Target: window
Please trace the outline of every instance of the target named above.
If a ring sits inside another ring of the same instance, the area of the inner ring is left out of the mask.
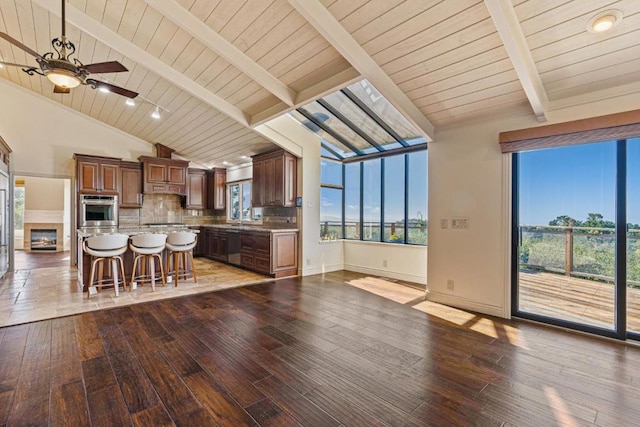
[[[427,245],[427,151],[423,150],[411,153],[349,163],[343,165],[339,162],[323,158],[321,166],[321,235],[323,240],[341,238],[358,240]]]
[[[383,187],[384,195],[384,216],[383,220],[384,230],[384,241],[388,242],[399,243],[404,242],[405,194],[405,156],[393,156],[384,159],[384,166],[385,170]]]
[[[367,240],[380,241],[381,217],[381,159],[377,159],[369,161],[362,162],[363,172],[362,198],[363,202],[362,206],[363,240]]]
[[[345,172],[344,195],[344,225],[345,233],[344,238],[349,239],[360,239],[360,224],[361,210],[360,212],[361,201],[360,197],[361,193],[361,172],[361,163],[352,163],[344,166]]]
[[[239,181],[227,185],[228,198],[229,202],[228,206],[227,219],[234,222],[256,221],[261,219],[261,209],[252,209],[251,204],[251,181]]]
[[[335,240],[343,237],[342,229],[343,217],[342,201],[343,197],[342,172],[342,164],[338,162],[323,158],[321,161],[321,202],[320,206],[321,240]]]
[[[426,217],[427,213],[427,155],[426,151],[413,153],[407,155],[407,169],[406,173],[407,181],[407,188],[406,192],[407,204],[407,243],[427,245],[427,221]]]

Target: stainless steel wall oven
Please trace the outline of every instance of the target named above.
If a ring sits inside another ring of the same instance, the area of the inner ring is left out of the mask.
[[[118,225],[118,197],[115,195],[80,195],[80,227],[114,227]]]

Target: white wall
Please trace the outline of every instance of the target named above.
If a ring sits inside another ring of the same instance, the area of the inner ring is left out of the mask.
[[[429,216],[430,223],[428,239],[429,243],[428,274],[429,299],[451,305],[493,315],[510,317],[509,239],[511,174],[509,155],[502,155],[498,143],[499,132],[575,120],[637,109],[640,104],[640,96],[635,94],[616,98],[602,99],[595,103],[585,103],[575,107],[552,111],[548,114],[549,122],[539,123],[531,115],[476,123],[438,131],[435,142],[429,144]],[[469,230],[440,229],[440,219],[469,218]],[[447,280],[453,280],[454,290],[447,289]]]
[[[0,134],[13,151],[13,170],[16,175],[73,177],[75,164],[72,156],[76,153],[116,157],[134,161],[140,155],[153,155],[153,146],[145,141],[131,136],[60,104],[21,88],[10,82],[0,78]]]
[[[227,168],[226,173],[226,183],[232,182],[252,179],[252,163],[248,163],[246,164]]]
[[[427,284],[427,247],[401,244],[382,243],[378,242],[350,241],[346,240],[344,244],[344,269],[373,275],[393,278],[423,284]]]

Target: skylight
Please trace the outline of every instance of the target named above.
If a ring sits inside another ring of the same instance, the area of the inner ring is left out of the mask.
[[[291,112],[293,117],[320,137],[322,145],[322,156],[345,160],[356,157],[382,153],[427,143],[425,139],[367,80],[363,80],[310,103]]]

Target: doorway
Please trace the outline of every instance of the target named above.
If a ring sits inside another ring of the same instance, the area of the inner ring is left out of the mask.
[[[640,200],[637,196],[640,192],[640,138],[625,139],[520,152],[513,155],[513,192],[512,313],[517,316],[620,339],[640,339]]]
[[[14,266],[15,270],[66,266],[70,266],[71,235],[71,180],[67,178],[56,178],[15,175],[14,180]]]

